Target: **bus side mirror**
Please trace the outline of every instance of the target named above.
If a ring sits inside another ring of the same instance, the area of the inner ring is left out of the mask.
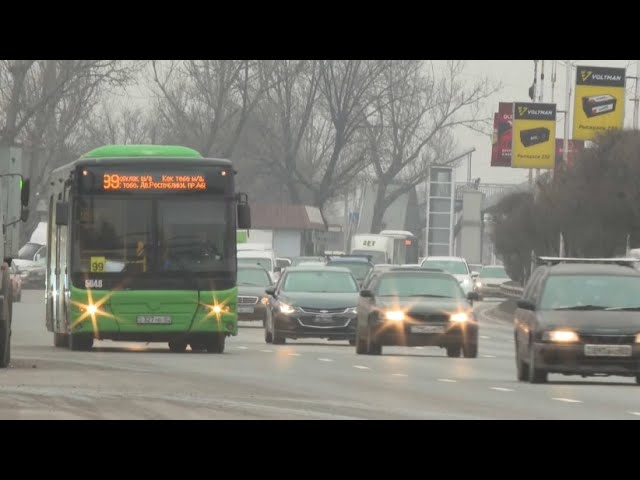
[[[21,208],[20,220],[23,222],[25,222],[28,220],[29,216],[29,209],[24,204]]]
[[[30,179],[25,179],[22,181],[21,192],[21,202],[22,206],[27,207],[29,202],[30,188]],[[25,221],[27,220],[22,220]]]
[[[238,222],[237,229],[251,229],[251,218],[250,207],[248,203],[246,194],[239,194],[238,197],[237,212]]]
[[[69,206],[68,202],[56,202],[56,225],[68,225]]]

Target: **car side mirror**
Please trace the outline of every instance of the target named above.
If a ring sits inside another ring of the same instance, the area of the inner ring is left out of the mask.
[[[265,289],[265,293],[274,297],[275,297],[275,287],[269,287]]]
[[[476,292],[469,292],[466,297],[469,301],[479,301],[480,299],[480,297],[478,293]]]
[[[30,179],[23,179],[22,181],[21,192],[21,204],[23,207],[27,207],[29,202],[30,188]],[[25,221],[27,220],[22,220]]]
[[[360,296],[364,298],[373,298],[373,296],[374,296],[372,291],[367,289],[365,289],[360,291]]]
[[[531,302],[527,300],[521,299],[516,302],[518,308],[526,310],[534,311],[535,309],[535,305]]]
[[[479,276],[479,272],[475,271],[472,271],[471,273],[471,277],[475,279],[476,278]]]

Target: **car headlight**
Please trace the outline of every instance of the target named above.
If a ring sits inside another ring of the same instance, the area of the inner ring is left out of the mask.
[[[567,343],[578,342],[579,338],[576,332],[568,330],[554,330],[545,332],[542,337],[544,341],[549,341],[559,343]]]
[[[476,281],[476,285],[479,287],[480,287],[482,286],[482,282],[478,281]]]
[[[390,310],[385,312],[385,317],[387,320],[394,321],[403,321],[405,317],[404,312],[400,310]]]
[[[347,314],[357,314],[357,307],[351,307],[353,308],[348,308],[346,311]]]
[[[267,305],[269,302],[269,298],[267,297],[262,297],[260,303],[263,305]]]
[[[451,322],[462,323],[466,322],[470,320],[470,316],[465,312],[459,312],[457,313],[451,314],[449,318]]]
[[[297,310],[293,307],[289,305],[281,302],[279,306],[281,313],[286,314],[290,314],[296,311]]]

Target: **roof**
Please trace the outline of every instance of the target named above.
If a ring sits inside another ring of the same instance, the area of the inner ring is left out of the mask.
[[[300,265],[295,267],[287,267],[286,270],[287,272],[310,271],[323,271],[338,272],[342,272],[351,273],[350,270],[344,267],[340,267],[321,265]]]
[[[387,270],[381,272],[381,276],[400,275],[414,275],[418,274],[431,277],[451,279],[457,282],[454,277],[450,274],[445,272],[432,270],[434,269],[408,268],[404,269],[400,268],[396,269],[395,268]]]
[[[107,145],[99,147],[84,154],[81,158],[118,158],[141,157],[177,157],[202,158],[201,154],[195,150],[187,147],[174,145]]]
[[[243,263],[238,263],[238,267],[237,265],[238,270],[242,269],[247,270],[259,270],[268,271],[261,266],[262,265],[256,264],[247,263],[241,262]]]
[[[266,204],[265,203],[251,202],[252,229],[275,229],[298,230],[319,230],[326,231],[326,226],[320,210],[316,207],[300,205]]]
[[[442,261],[440,260],[455,261],[464,261],[466,260],[462,257],[450,256],[429,256],[425,258],[424,257],[423,262],[429,260],[435,260]]]
[[[332,258],[327,261],[327,264],[334,263],[354,263],[358,264],[367,263],[371,263],[369,259],[365,257],[335,257],[337,258]]]
[[[548,275],[605,275],[628,276],[640,276],[640,272],[633,268],[628,266],[623,266],[615,264],[569,263],[563,263],[548,267]]]

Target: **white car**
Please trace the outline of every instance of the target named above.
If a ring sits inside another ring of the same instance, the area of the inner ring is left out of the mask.
[[[458,281],[465,294],[467,294],[474,291],[474,282],[472,278],[470,269],[465,259],[461,257],[445,256],[429,256],[422,261],[421,266],[423,268],[433,268],[442,270],[454,276]]]

